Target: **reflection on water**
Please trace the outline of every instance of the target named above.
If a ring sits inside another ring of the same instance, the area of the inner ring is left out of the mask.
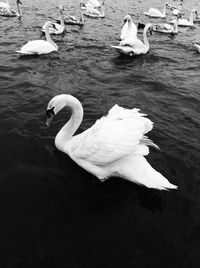
[[[183,28],[176,37],[155,34],[149,37],[150,49],[149,54],[130,59],[117,54],[110,46],[118,43],[120,30],[123,24],[123,17],[128,12],[132,14],[135,22],[147,23],[149,19],[141,14],[152,6],[162,9],[162,1],[116,1],[106,0],[106,18],[99,20],[86,19],[84,27],[68,26],[65,36],[55,36],[54,40],[59,48],[58,53],[36,57],[19,57],[15,51],[28,41],[41,38],[40,29],[47,19],[57,18],[58,12],[57,3],[51,0],[43,2],[37,0],[33,2],[24,2],[22,7],[23,15],[21,22],[16,19],[0,18],[0,89],[0,115],[1,119],[0,140],[1,177],[0,182],[0,209],[1,213],[0,230],[0,259],[1,267],[161,267],[199,267],[199,213],[200,209],[199,164],[200,160],[199,149],[199,104],[200,98],[199,87],[200,81],[199,70],[200,57],[191,47],[192,41],[198,41],[199,25],[192,29]],[[144,188],[118,178],[113,178],[103,183],[79,167],[65,155],[55,150],[54,139],[57,132],[70,116],[63,110],[57,117],[51,129],[47,129],[45,123],[45,112],[47,103],[53,96],[62,93],[72,94],[80,100],[84,109],[84,119],[78,132],[84,131],[109,110],[116,103],[128,108],[138,107],[154,122],[154,128],[149,137],[162,149],[158,151],[152,150],[147,158],[150,163],[173,183],[179,186],[179,191],[161,192]],[[65,13],[77,12],[78,1],[68,1]],[[189,16],[192,6],[200,7],[198,1],[185,3],[185,16]],[[142,39],[142,31],[138,34]]]

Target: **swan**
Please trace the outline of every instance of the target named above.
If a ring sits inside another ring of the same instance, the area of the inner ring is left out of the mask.
[[[83,14],[89,17],[96,18],[104,18],[105,16],[104,7],[104,3],[103,1],[101,8],[100,6],[100,10],[95,9],[97,8],[92,7],[92,6],[87,8],[84,12]]]
[[[6,8],[10,9],[11,8],[9,3],[8,0],[5,1],[7,2],[2,2],[1,0],[0,5],[0,10],[2,8]]]
[[[124,19],[124,24],[121,31],[120,39],[123,40],[127,38],[137,38],[137,27],[134,23],[131,16],[130,15],[126,15]]]
[[[73,136],[81,123],[83,118],[83,108],[78,99],[70,95],[62,94],[54,97],[50,100],[47,106],[47,127],[55,115],[66,106],[70,108],[72,112],[70,120],[64,125],[55,137],[55,144],[56,148],[66,154],[80,166],[97,177],[103,182],[110,177],[115,176],[121,177],[135,183],[159,190],[176,189],[177,187],[171,183],[151,166],[144,157],[149,154],[149,145],[158,148],[145,134],[153,129],[153,122],[147,118],[145,114],[139,112],[139,109],[126,109],[117,105],[110,109],[108,115],[96,121],[94,125],[80,134]]]
[[[170,34],[174,34],[178,33],[178,22],[177,20],[173,23],[172,24],[172,25],[167,23],[154,25],[152,29],[152,30],[156,32],[168,34],[168,33]]]
[[[62,5],[59,5],[60,21],[61,24],[57,23],[51,22],[53,26],[51,28],[50,26],[48,30],[50,34],[56,34],[54,35],[62,34],[65,30],[65,25],[64,21],[63,12],[64,9]],[[44,32],[45,32],[45,30],[46,22],[43,26],[41,31]]]
[[[95,8],[99,8],[101,5],[99,1],[97,0],[90,0],[85,4],[81,2],[81,8],[86,10],[87,9],[91,7]]]
[[[193,45],[198,52],[199,54],[200,52],[200,45],[196,43],[193,43]]]
[[[178,26],[180,26],[189,27],[194,26],[194,20],[193,22],[194,18],[194,14],[197,14],[197,10],[195,9],[194,8],[191,12],[190,18],[189,20],[187,19],[182,19],[181,16],[179,17],[178,22]],[[175,22],[177,20],[172,20],[171,23]]]
[[[18,11],[12,10],[8,2],[9,1],[3,2],[1,2],[0,5],[0,16],[9,17],[19,17],[20,19],[21,15],[20,4],[22,5],[22,2],[19,0],[16,1]]]
[[[144,12],[144,14],[148,16],[153,17],[165,18],[166,16],[166,8],[168,5],[167,1],[164,5],[163,10],[163,12],[160,11],[154,8],[150,8],[148,12]]]
[[[128,38],[124,40],[122,40],[118,46],[110,46],[116,49],[123,54],[125,54],[131,56],[142,54],[146,54],[148,51],[150,46],[146,35],[149,28],[153,26],[151,25],[153,24],[149,23],[145,26],[143,33],[143,37],[144,43],[140,40],[136,38]],[[150,28],[150,32],[151,34],[151,30]]]
[[[84,25],[84,19],[82,9],[80,9],[80,18],[78,18],[74,16],[68,15],[70,16],[65,17],[64,22],[64,24],[69,25]],[[61,20],[55,20],[58,22]],[[82,2],[80,5],[81,7]]]
[[[50,36],[49,31],[49,27],[54,27],[54,23],[53,25],[52,22],[48,21],[49,22],[46,22],[44,27],[45,29],[45,35],[47,40],[39,40],[29,41],[23,46],[22,46],[21,50],[15,51],[23,55],[36,55],[47,54],[58,50],[58,46],[54,43]]]

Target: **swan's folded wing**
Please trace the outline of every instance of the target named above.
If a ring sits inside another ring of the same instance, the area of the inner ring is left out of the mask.
[[[89,129],[82,134],[78,135],[76,142],[72,146],[73,155],[77,158],[86,160],[96,165],[105,165],[132,153],[148,154],[148,148],[145,144],[140,141],[144,138],[144,134],[151,130],[153,126],[153,124],[150,120],[146,118],[144,114],[140,113],[138,109],[134,109],[130,110],[122,108],[117,105],[115,105],[109,112],[107,116],[97,120],[95,124]]]

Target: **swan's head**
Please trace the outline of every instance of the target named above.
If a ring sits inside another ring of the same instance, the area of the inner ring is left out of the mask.
[[[124,24],[127,22],[131,21],[132,19],[130,15],[129,14],[125,16],[124,19]]]
[[[63,5],[59,5],[59,10],[60,12],[64,11],[64,6]]]
[[[43,28],[44,26],[44,30],[49,28],[50,27],[54,28],[56,31],[57,29],[55,25],[55,24],[50,21],[48,21],[44,24]]]
[[[145,24],[139,22],[137,26],[138,29],[144,29],[145,28]]]
[[[81,115],[83,113],[83,109],[81,104],[78,99],[70,95],[66,94],[62,94],[54,97],[50,100],[47,106],[47,110],[46,112],[47,118],[46,125],[49,126],[54,116],[61,110],[65,107],[69,107],[72,111],[72,112],[76,110],[79,111],[80,111]]]
[[[18,6],[20,4],[23,5],[21,1],[19,0],[16,1]]]

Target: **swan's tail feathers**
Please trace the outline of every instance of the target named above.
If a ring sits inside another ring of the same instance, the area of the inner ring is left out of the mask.
[[[157,189],[158,190],[162,190],[177,189],[176,185],[172,184],[160,173],[153,168],[147,161],[143,156],[131,156],[130,158],[126,159],[123,166],[123,170],[121,170],[124,176],[124,178],[137,184],[143,185],[149,188]]]
[[[151,146],[159,150],[160,150],[159,146],[158,146],[150,139],[146,136],[144,135],[141,140],[140,143],[141,144],[143,144],[147,146]]]

